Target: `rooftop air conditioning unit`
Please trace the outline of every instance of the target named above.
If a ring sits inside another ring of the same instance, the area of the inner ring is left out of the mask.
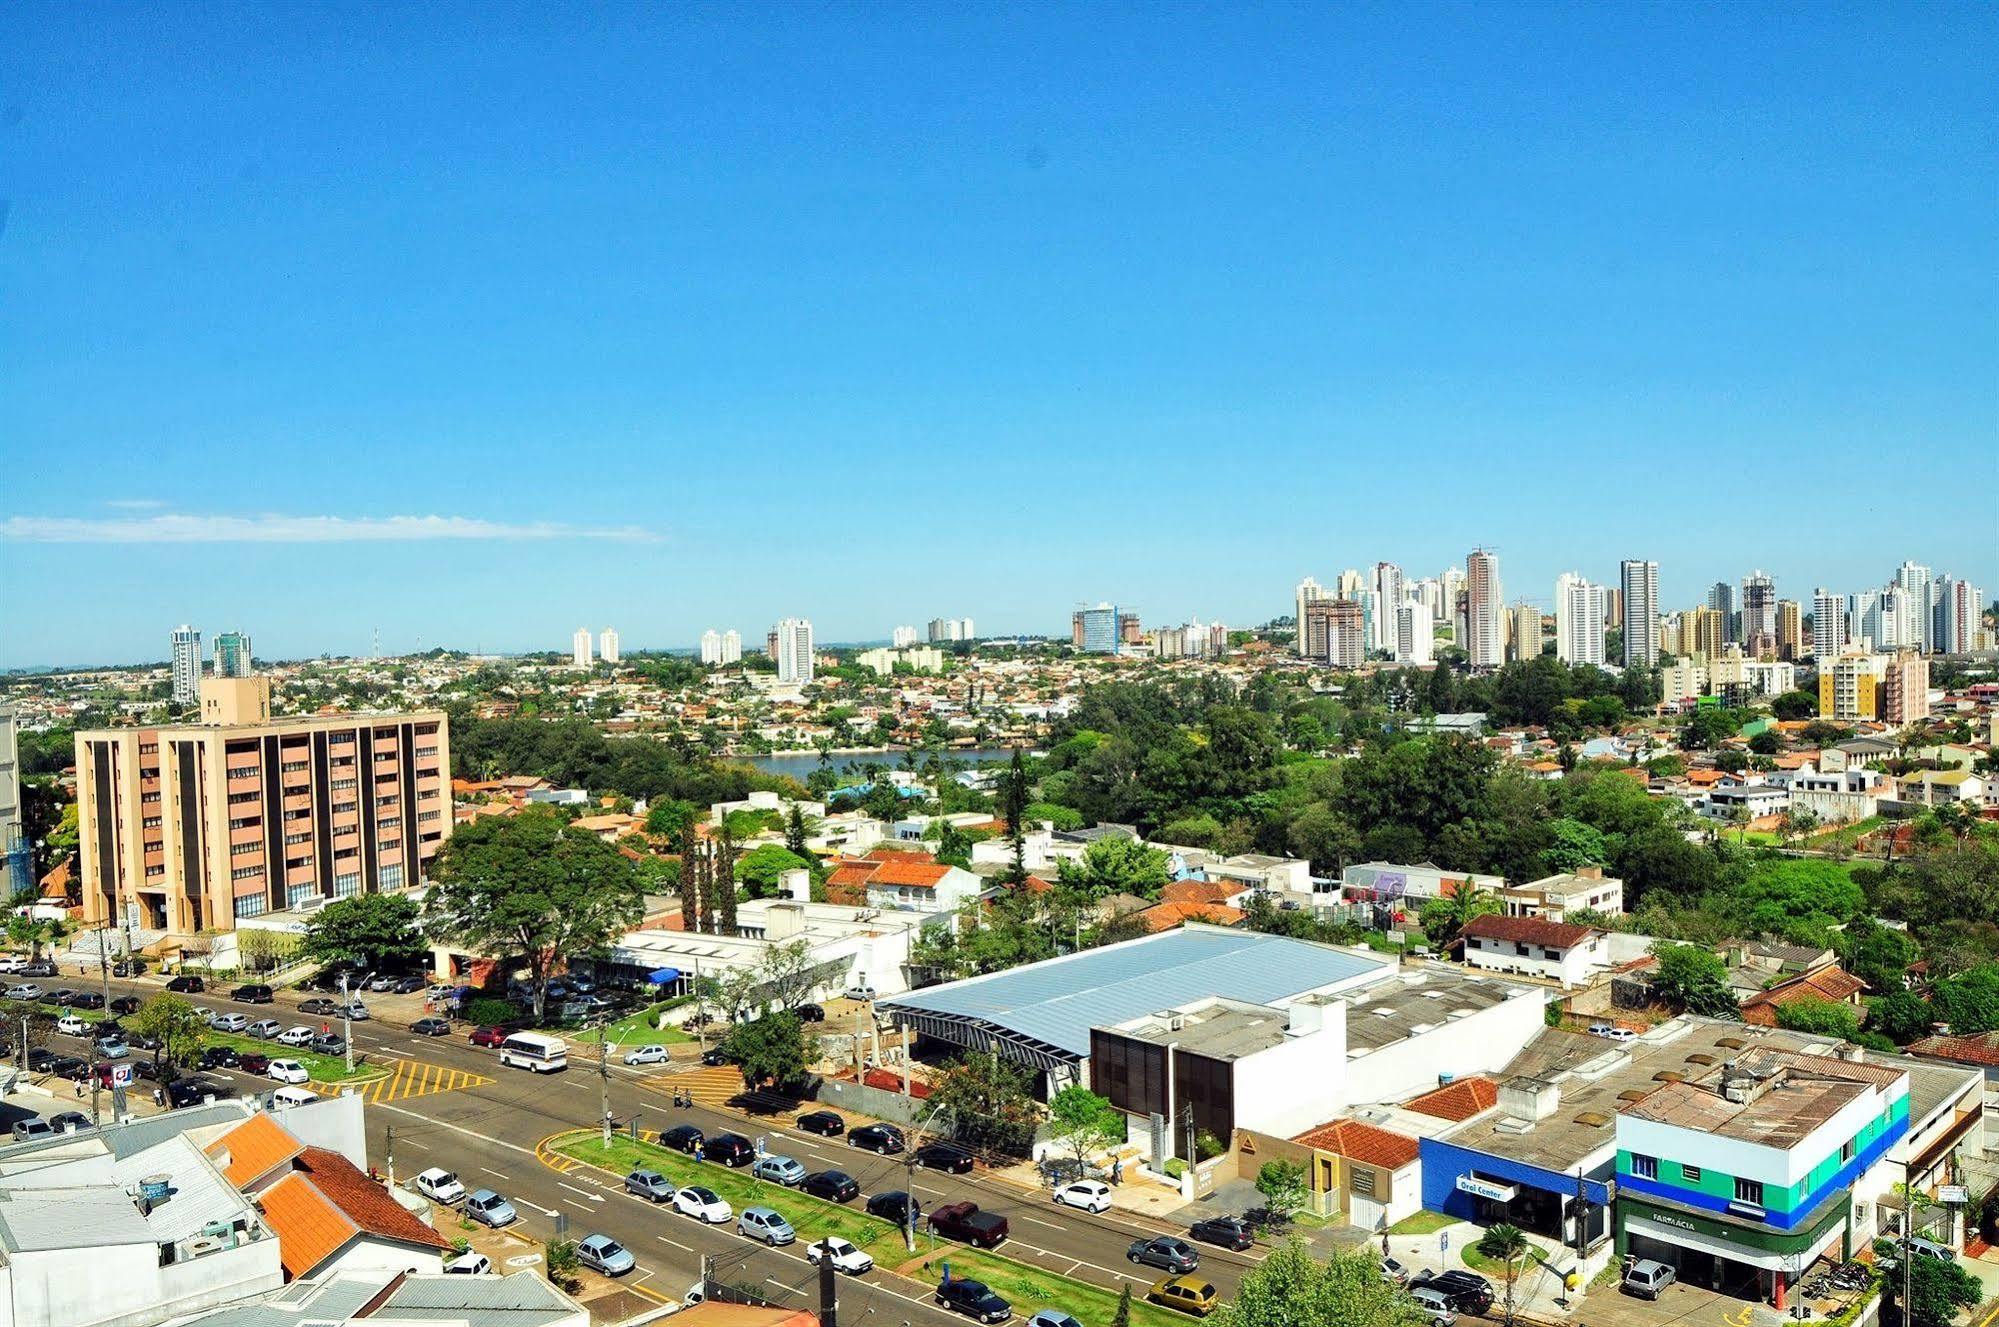
[[[212,1236],[203,1235],[188,1239],[181,1244],[180,1250],[185,1258],[192,1259],[222,1251],[225,1247],[223,1241]]]

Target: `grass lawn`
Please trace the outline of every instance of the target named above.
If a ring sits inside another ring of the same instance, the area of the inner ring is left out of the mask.
[[[1461,1259],[1467,1267],[1493,1277],[1496,1287],[1504,1280],[1503,1263],[1478,1252],[1475,1241],[1468,1241],[1460,1250]],[[1546,1263],[1547,1254],[1537,1246],[1530,1243],[1520,1270],[1523,1274],[1531,1265]]]
[[[954,1276],[976,1276],[1008,1300],[1022,1316],[1051,1305],[1061,1307],[1089,1327],[1109,1327],[1118,1299],[1114,1292],[1046,1272],[1002,1256],[935,1239],[919,1228],[917,1255],[907,1253],[901,1229],[867,1214],[857,1206],[834,1205],[787,1188],[754,1180],[747,1171],[697,1161],[671,1150],[618,1135],[607,1148],[598,1135],[581,1135],[553,1146],[557,1153],[622,1175],[636,1168],[655,1169],[677,1186],[698,1185],[712,1189],[739,1213],[749,1205],[769,1206],[784,1215],[798,1231],[801,1243],[810,1243],[828,1234],[841,1236],[869,1253],[883,1269],[900,1267],[914,1258],[922,1260],[906,1274],[929,1286],[941,1278],[941,1262],[950,1261]],[[1162,1327],[1186,1321],[1183,1316],[1134,1299],[1131,1318],[1133,1327]]]
[[[1440,1213],[1420,1209],[1390,1227],[1390,1235],[1414,1236],[1434,1233],[1457,1223],[1459,1219]]]
[[[652,1013],[642,1011],[607,1025],[602,1031],[613,1048],[628,1048],[651,1044],[691,1044],[696,1039],[675,1027],[659,1028],[652,1026]],[[568,1039],[580,1043],[594,1045],[601,1039],[597,1028],[584,1028],[562,1034]]]
[[[944,1263],[949,1263],[952,1277],[978,1279],[1009,1302],[1017,1315],[1025,1317],[1040,1309],[1054,1307],[1070,1314],[1088,1327],[1108,1327],[1115,1315],[1120,1296],[1116,1292],[1049,1273],[989,1252],[974,1250],[958,1245],[941,1245],[902,1268],[903,1274],[929,1288],[941,1280]],[[1134,1327],[1163,1327],[1195,1321],[1187,1316],[1146,1302],[1143,1297],[1150,1285],[1134,1283],[1130,1319]],[[1167,1273],[1156,1272],[1158,1279],[1166,1279]]]
[[[271,1059],[295,1059],[305,1067],[313,1082],[338,1083],[369,1080],[381,1076],[385,1071],[381,1065],[368,1062],[357,1056],[356,1068],[351,1072],[347,1070],[344,1057],[330,1057],[269,1041],[264,1041],[241,1035],[210,1031],[203,1033],[203,1046],[220,1045],[232,1047],[241,1052],[253,1051],[264,1054]]]

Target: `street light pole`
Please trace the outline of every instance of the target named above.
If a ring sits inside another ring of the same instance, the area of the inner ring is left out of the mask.
[[[345,1066],[350,1075],[355,1069],[351,1024],[351,1000],[348,983],[348,975],[344,970],[340,977],[340,987],[342,998],[343,1041],[345,1049]]]
[[[608,1090],[608,1019],[600,1019],[598,1025],[600,1054],[599,1061],[601,1119],[603,1142],[607,1150],[611,1142],[612,1126],[612,1113],[610,1108]]]

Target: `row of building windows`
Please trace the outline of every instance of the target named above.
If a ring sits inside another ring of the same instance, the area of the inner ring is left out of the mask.
[[[261,816],[256,815],[233,818],[229,821],[229,826],[232,830],[237,829],[253,828],[261,824]]]
[[[233,793],[228,796],[228,803],[234,805],[251,803],[259,800],[260,794],[254,791]]]
[[[262,893],[240,896],[234,898],[234,914],[238,919],[257,916],[264,914],[268,904]]]
[[[159,747],[157,742],[152,743],[144,743],[140,744],[138,751],[140,755],[146,755],[157,754]]]
[[[1764,1201],[1764,1184],[1760,1181],[1738,1177],[1734,1181],[1735,1201],[1761,1207]],[[1633,1174],[1639,1178],[1656,1180],[1658,1173],[1658,1157],[1634,1153],[1631,1158]],[[1680,1170],[1683,1181],[1690,1184],[1699,1184],[1704,1174],[1698,1166],[1682,1164]],[[1852,1147],[1850,1142],[1842,1151],[1842,1159],[1851,1159]]]
[[[228,777],[232,779],[256,777],[258,770],[256,765],[245,765],[228,767]]]
[[[231,871],[231,880],[238,881],[261,878],[264,873],[264,868],[260,865],[251,867],[237,868]]]
[[[142,820],[142,829],[154,829],[161,828],[163,824],[163,818],[158,816],[152,816]]]
[[[441,819],[442,812],[436,811],[425,811],[420,813],[418,819],[420,824],[434,822]]]
[[[313,836],[309,833],[300,833],[296,834],[287,834],[284,839],[285,846],[293,846],[309,842]]]
[[[245,856],[260,852],[262,844],[253,840],[245,842],[232,844],[230,850],[231,856]]]
[[[161,794],[158,790],[142,793],[141,800],[142,805],[153,804],[158,804],[161,800]]]
[[[354,778],[334,779],[330,785],[332,789],[337,791],[357,788],[357,780]]]

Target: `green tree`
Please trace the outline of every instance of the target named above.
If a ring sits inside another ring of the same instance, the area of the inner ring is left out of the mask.
[[[1935,1018],[1928,1002],[1912,992],[1898,991],[1871,1003],[1866,1022],[1866,1030],[1883,1035],[1900,1046],[1930,1035]]]
[[[1091,1153],[1113,1147],[1123,1142],[1126,1136],[1125,1116],[1109,1100],[1080,1085],[1071,1085],[1056,1093],[1049,1103],[1048,1133],[1050,1140],[1070,1150],[1080,1163]]]
[[[1860,1031],[1860,1011],[1849,1005],[1821,998],[1811,997],[1780,1003],[1776,1009],[1776,1019],[1779,1027],[1808,1034],[1850,1040]]]
[[[404,894],[361,894],[335,900],[311,915],[300,945],[306,955],[322,962],[345,960],[359,963],[373,970],[399,966],[422,957],[428,952],[419,926],[420,908],[416,900]]]
[[[1215,1327],[1418,1327],[1425,1320],[1411,1299],[1382,1276],[1378,1254],[1364,1247],[1336,1250],[1324,1262],[1314,1258],[1302,1242],[1290,1239],[1242,1275],[1238,1291],[1221,1305],[1207,1321]]]
[[[170,1083],[181,1069],[191,1066],[201,1054],[206,1022],[205,1013],[179,995],[164,992],[151,997],[125,1023],[132,1032],[157,1039],[158,1044],[153,1054],[153,1061],[160,1083]]]
[[[665,840],[673,851],[684,851],[688,836],[701,817],[700,810],[692,802],[669,798],[654,802],[649,806],[645,822],[647,833]]]
[[[1686,1012],[1712,1017],[1731,1018],[1739,1015],[1739,1005],[1727,983],[1727,970],[1718,955],[1691,944],[1661,944],[1654,949],[1656,967],[1652,981],[1653,990],[1665,1001]]]
[[[618,850],[546,813],[524,813],[517,816],[476,820],[449,837],[433,863],[423,917],[426,935],[472,953],[525,962],[530,975],[536,1019],[545,1011],[547,980],[553,964],[598,949],[643,919],[644,901],[639,874]]]
[[[939,1074],[928,1101],[949,1116],[949,1129],[955,1138],[974,1147],[1023,1155],[1031,1143],[1039,1115],[1027,1070],[992,1052],[973,1051],[962,1054]]]
[[[1130,1284],[1126,1283],[1121,1286],[1119,1299],[1109,1327],[1130,1327],[1132,1300]]]
[[[1167,853],[1136,840],[1124,838],[1103,838],[1087,845],[1080,861],[1063,860],[1058,865],[1058,878],[1062,885],[1091,900],[1098,900],[1115,893],[1128,893],[1143,897],[1155,897],[1169,880]]]
[[[780,892],[780,880],[785,871],[809,869],[809,860],[780,845],[767,843],[754,848],[737,859],[734,869],[735,878],[752,898],[774,897]]]
[[[1816,715],[1818,707],[1817,696],[1803,691],[1790,691],[1775,697],[1771,703],[1772,713],[1777,719],[1787,721],[1809,720]]]
[[[285,960],[301,952],[303,945],[302,937],[282,932],[253,928],[239,928],[236,934],[239,958],[243,967],[250,973],[261,974],[272,970]]]
[[[1286,833],[1287,844],[1293,853],[1310,861],[1314,869],[1330,875],[1338,875],[1353,861],[1361,846],[1360,836],[1351,825],[1325,804],[1317,803],[1308,806],[1291,821]]]
[[[1025,837],[1027,825],[1031,818],[1030,785],[1022,752],[1016,747],[1012,753],[1009,768],[1001,787],[1000,810],[1005,823],[1012,860],[1002,883],[1017,886],[1025,883],[1028,874],[1025,864]]]
[[[1913,1255],[1906,1270],[1909,1291],[1906,1318],[1898,1311],[1895,1319],[1899,1327],[1905,1322],[1910,1327],[1949,1327],[1960,1311],[1977,1306],[1984,1298],[1980,1282],[1955,1261]],[[1873,1245],[1878,1262],[1892,1263],[1894,1268],[1881,1281],[1887,1306],[1900,1310],[1905,1272],[1898,1264],[1903,1252],[1896,1241],[1882,1238]]]
[[[1565,817],[1554,820],[1549,826],[1551,841],[1541,854],[1542,861],[1549,871],[1557,873],[1577,871],[1584,867],[1605,865],[1609,859],[1609,851],[1604,835],[1592,826],[1575,819]]]
[[[1504,1289],[1504,1320],[1510,1327],[1514,1320],[1514,1296],[1516,1283],[1523,1265],[1530,1252],[1530,1243],[1518,1227],[1502,1222],[1487,1228],[1476,1244],[1478,1253],[1501,1264]]]
[[[1782,739],[1774,729],[1765,729],[1751,736],[1748,743],[1750,751],[1755,754],[1773,756],[1781,753],[1783,746]]]
[[[1467,882],[1458,886],[1452,894],[1425,902],[1419,917],[1425,933],[1439,949],[1447,948],[1456,942],[1466,927],[1479,917],[1497,913],[1502,909],[1498,899],[1489,891],[1478,888]]]
[[[1977,964],[1963,972],[1936,982],[1929,994],[1936,1021],[1947,1023],[1954,1034],[1968,1034],[1999,1029],[1999,964],[1988,963]]]
[[[1254,1183],[1257,1190],[1273,1214],[1286,1218],[1304,1207],[1307,1197],[1307,1179],[1304,1165],[1286,1158],[1266,1162],[1260,1167]]]
[[[755,1090],[767,1085],[782,1087],[797,1084],[803,1080],[807,1069],[816,1056],[816,1048],[809,1043],[804,1023],[791,1011],[775,1011],[732,1027],[724,1042],[724,1052],[739,1067],[746,1089]]]
[[[800,805],[794,801],[791,806],[787,823],[785,849],[804,861],[809,860],[811,856],[807,843],[808,830]]]

